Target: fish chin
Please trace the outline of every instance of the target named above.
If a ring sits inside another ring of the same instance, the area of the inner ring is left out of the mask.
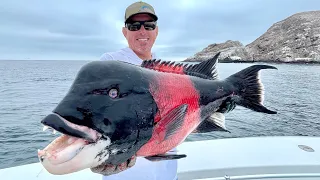
[[[38,157],[41,163],[47,171],[53,174],[66,174],[98,166],[104,162],[109,158],[109,152],[108,148],[111,143],[110,137],[102,136],[102,134],[88,127],[75,124],[68,121],[64,118],[58,114],[54,113],[45,117],[42,121],[44,125],[43,131],[49,129],[53,129],[53,133],[58,132],[63,134],[54,140],[42,150],[38,150]]]
[[[79,171],[88,168],[96,167],[106,161],[109,157],[109,152],[106,148],[111,144],[110,139],[99,139],[97,142],[89,144],[86,140],[79,138],[72,137],[67,135],[62,135],[56,139],[51,143],[43,150],[39,150],[38,157],[40,161],[43,166],[48,172],[52,174],[59,175],[67,174]]]

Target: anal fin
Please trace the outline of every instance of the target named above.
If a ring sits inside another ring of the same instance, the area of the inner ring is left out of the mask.
[[[157,161],[170,160],[179,159],[187,157],[185,154],[162,154],[158,155],[144,157],[147,159],[151,161]]]

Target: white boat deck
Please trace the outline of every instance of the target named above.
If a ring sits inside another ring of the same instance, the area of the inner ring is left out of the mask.
[[[187,158],[182,159],[178,161],[178,174],[179,180],[201,179],[202,180],[242,180],[247,179],[256,180],[260,179],[277,180],[303,180],[320,180],[320,137],[252,137],[248,138],[239,138],[212,140],[192,142],[185,142],[178,147],[178,153],[183,153],[187,154]],[[50,174],[38,163],[9,168],[0,170],[0,180],[31,180],[35,179],[40,180],[68,180],[101,179],[101,175],[93,173],[88,169],[72,174],[56,176]],[[299,148],[300,145],[311,147],[309,148]]]

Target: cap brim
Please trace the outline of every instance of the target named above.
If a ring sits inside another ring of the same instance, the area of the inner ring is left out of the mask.
[[[132,14],[132,15],[128,17],[125,21],[125,23],[129,21],[127,20],[130,20],[134,15],[141,14],[147,14],[151,16],[154,20],[155,21],[159,20],[157,19],[159,18],[155,15],[151,13],[147,12],[140,12],[138,13]]]

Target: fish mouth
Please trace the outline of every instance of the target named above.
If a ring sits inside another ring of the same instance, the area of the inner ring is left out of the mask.
[[[102,137],[102,134],[86,126],[83,126],[72,123],[68,121],[57,113],[52,113],[45,117],[41,122],[44,126],[44,131],[48,127],[54,129],[54,130],[59,132],[73,137],[85,139],[87,141],[91,143],[96,142],[98,138]]]
[[[59,165],[70,161],[76,157],[82,150],[94,147],[98,142],[103,141],[109,141],[102,139],[101,140],[102,134],[88,127],[75,124],[68,121],[57,113],[52,113],[45,117],[41,122],[44,125],[43,130],[44,131],[48,129],[53,129],[54,135],[57,131],[63,134],[54,140],[42,150],[38,150],[38,157],[41,163],[50,163],[50,165]]]

